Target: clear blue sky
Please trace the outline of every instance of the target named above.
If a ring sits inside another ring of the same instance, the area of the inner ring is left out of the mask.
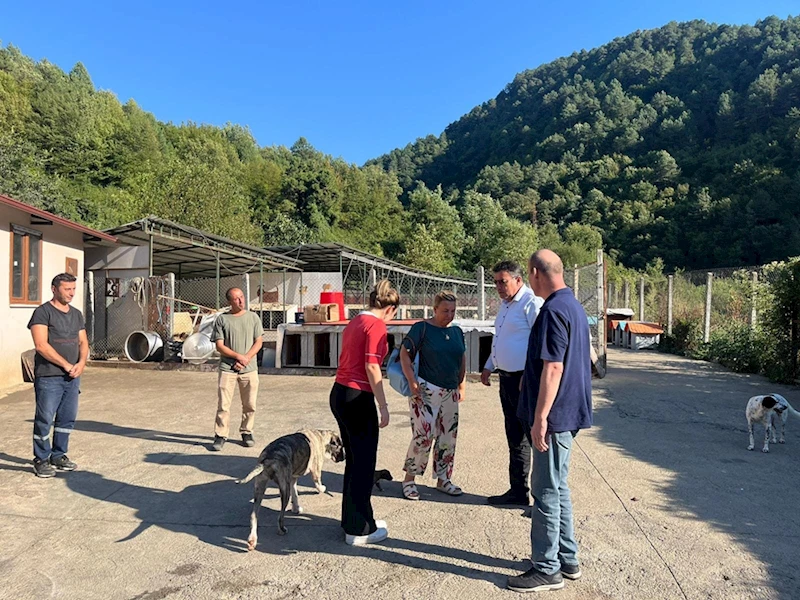
[[[260,145],[289,145],[303,135],[319,150],[358,164],[429,134],[436,134],[478,104],[496,96],[517,73],[581,49],[589,49],[634,31],[692,19],[731,24],[751,23],[773,14],[783,18],[800,12],[798,0],[651,0],[512,1],[441,0],[296,2],[179,0],[126,2],[6,2],[0,15],[0,42],[11,43],[36,60],[45,58],[68,71],[79,60],[87,67],[96,87],[113,91],[123,103],[131,98],[162,121],[248,125]]]

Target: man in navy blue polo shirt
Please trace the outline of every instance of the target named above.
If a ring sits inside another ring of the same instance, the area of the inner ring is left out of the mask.
[[[573,439],[577,432],[592,425],[590,338],[586,313],[564,281],[562,260],[551,250],[538,250],[529,260],[529,279],[535,294],[546,299],[534,324],[529,340],[518,411],[519,418],[529,426],[533,445],[531,492],[534,499],[531,534],[533,567],[520,576],[508,577],[508,589],[523,592],[542,591],[564,588],[563,578],[578,579],[581,575],[573,526],[572,507],[567,479]]]

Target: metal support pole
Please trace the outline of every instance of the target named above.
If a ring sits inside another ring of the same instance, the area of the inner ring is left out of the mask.
[[[711,311],[712,293],[713,273],[709,272],[707,273],[706,294],[704,327],[704,342],[708,343],[710,339]]]
[[[282,296],[282,306],[284,318],[284,323],[289,323],[290,321],[288,315],[286,315],[286,305],[287,307],[286,298],[286,289],[287,291],[286,283],[286,279],[287,273],[286,269],[283,270],[282,285],[282,289],[283,293]],[[294,314],[291,318],[294,319]]]
[[[758,284],[758,272],[754,271],[752,274],[751,306],[751,314],[750,323],[751,329],[755,329],[757,320],[757,312],[756,303]]]
[[[367,270],[366,265],[360,265],[359,267],[362,277],[362,307],[365,308],[367,307],[367,294],[368,278],[369,274]]]
[[[246,304],[246,310],[249,310],[249,307],[251,296],[250,280],[249,273],[245,273],[243,276],[244,282],[244,290],[243,290],[245,298]]]
[[[374,266],[370,268],[370,274],[369,272],[370,280],[370,287],[372,288],[376,287],[377,283],[377,272]]]
[[[154,244],[154,236],[150,233],[149,240],[149,275],[151,278],[154,274],[153,264]]]
[[[673,328],[673,308],[674,276],[669,274],[668,279],[668,287],[667,320],[667,334],[672,336]]]
[[[484,284],[485,278],[485,271],[483,266],[478,266],[477,271],[478,299],[479,319],[481,320],[486,320],[486,293]]]
[[[171,272],[167,274],[168,295],[169,293],[168,309],[169,313],[167,325],[167,334],[168,340],[172,340],[174,333],[174,321],[176,290],[176,279],[174,273]]]
[[[168,314],[166,328],[166,336],[167,342],[171,342],[174,338],[174,322],[176,290],[176,281],[175,274],[171,272],[167,274],[167,292],[169,299],[167,302],[167,306]],[[173,357],[168,343],[165,349],[165,359],[169,359]],[[164,299],[156,299],[156,303],[162,300]]]
[[[88,335],[91,346],[94,346],[95,320],[95,304],[94,281],[94,275],[93,271],[87,271],[87,296],[85,300],[85,313],[87,317],[88,331]]]
[[[624,308],[630,308],[630,282],[626,280],[624,281],[623,290]]]
[[[644,277],[640,277],[639,294],[639,320],[644,322],[645,318],[644,312],[645,302],[644,296],[645,290],[645,282]]]
[[[258,289],[259,298],[260,320],[263,328],[264,324],[264,308],[263,304],[264,292],[263,263],[260,263],[259,266],[259,291]]]
[[[218,251],[216,254],[216,305],[215,303],[216,309],[220,309],[220,283],[221,285],[220,278],[220,254]]]
[[[579,299],[579,268],[576,263],[573,267],[573,292],[576,299]]]
[[[112,298],[105,297],[104,294],[103,301],[104,312],[103,317],[103,322],[104,358],[110,355],[108,344],[109,334],[108,327],[109,329],[108,320],[108,309],[109,303],[113,302]],[[104,284],[107,285],[108,275],[108,270],[104,270]]]
[[[596,262],[597,270],[597,293],[597,337],[596,341],[598,352],[598,361],[603,363],[597,366],[598,370],[603,377],[606,364],[606,343],[605,339],[607,334],[605,298],[605,281],[604,258],[602,249],[598,249]],[[600,371],[602,365],[603,373]]]
[[[300,283],[299,287],[300,303],[299,311],[303,313],[304,305],[304,294],[305,292],[303,282],[303,271],[300,271]]]

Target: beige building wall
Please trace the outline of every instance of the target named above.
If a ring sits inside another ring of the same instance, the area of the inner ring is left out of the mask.
[[[0,389],[10,388],[22,383],[20,354],[34,346],[27,325],[35,306],[10,304],[11,271],[11,224],[42,232],[41,279],[41,296],[43,303],[52,297],[50,282],[54,276],[65,271],[67,258],[78,259],[76,294],[72,305],[84,312],[84,257],[82,233],[57,224],[49,225],[32,225],[30,214],[0,204],[0,289],[0,323],[4,324],[0,332]]]

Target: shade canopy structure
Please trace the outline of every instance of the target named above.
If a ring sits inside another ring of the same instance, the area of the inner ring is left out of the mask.
[[[285,255],[220,236],[154,216],[149,216],[137,221],[106,230],[105,233],[116,238],[118,245],[148,246],[150,250],[150,275],[161,275],[174,272],[179,279],[208,278],[248,272],[271,271],[300,271],[303,262]],[[87,246],[110,245],[106,242],[87,240]]]

